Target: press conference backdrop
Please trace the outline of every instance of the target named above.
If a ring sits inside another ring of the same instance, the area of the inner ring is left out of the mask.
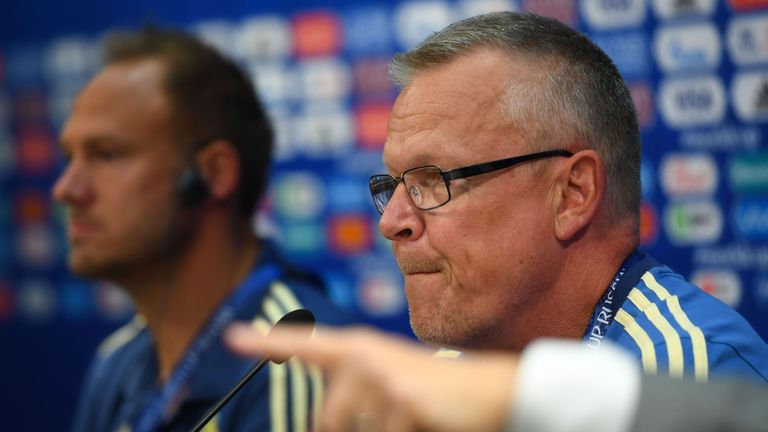
[[[97,342],[129,317],[132,309],[126,296],[110,285],[77,280],[66,271],[63,211],[49,200],[49,189],[63,164],[56,150],[56,137],[77,92],[99,66],[99,46],[106,31],[114,27],[133,28],[146,23],[178,26],[195,32],[239,62],[253,76],[278,130],[277,162],[258,226],[275,238],[293,261],[322,273],[336,303],[362,311],[375,325],[407,333],[407,312],[399,275],[386,242],[376,231],[377,217],[366,189],[367,176],[380,171],[388,114],[397,91],[387,78],[386,63],[392,54],[412,47],[430,33],[459,18],[493,10],[529,10],[556,18],[588,33],[612,57],[628,83],[637,106],[644,139],[642,226],[642,246],[710,293],[742,312],[764,337],[768,338],[768,109],[768,0],[576,0],[465,1],[429,0],[398,2],[334,1],[180,1],[176,2],[71,0],[67,2],[30,0],[0,5],[0,271],[0,399],[0,424],[3,430],[61,430],[69,423],[84,369]]]

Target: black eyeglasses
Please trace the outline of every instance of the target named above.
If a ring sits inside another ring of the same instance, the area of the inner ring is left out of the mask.
[[[504,169],[523,162],[552,157],[569,157],[574,154],[569,151],[560,149],[540,152],[504,159],[443,171],[438,166],[429,165],[408,169],[399,177],[395,177],[385,174],[371,176],[369,180],[369,188],[378,213],[383,214],[386,207],[399,183],[404,183],[410,199],[417,208],[424,210],[430,210],[446,204],[451,199],[450,186],[451,180],[469,177]]]

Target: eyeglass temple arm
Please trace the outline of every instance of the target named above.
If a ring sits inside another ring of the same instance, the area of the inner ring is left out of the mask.
[[[509,158],[465,167],[453,169],[448,171],[440,172],[445,180],[450,180],[464,178],[494,171],[509,167],[513,165],[537,159],[559,156],[569,157],[574,154],[568,150],[558,149]]]

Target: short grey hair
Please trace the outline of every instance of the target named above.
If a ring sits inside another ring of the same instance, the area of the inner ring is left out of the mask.
[[[536,69],[535,79],[521,82],[510,75],[507,85],[507,115],[512,123],[519,123],[521,130],[528,130],[526,144],[532,150],[536,148],[564,148],[573,143],[597,151],[606,162],[606,198],[608,213],[615,218],[632,217],[636,229],[639,222],[641,140],[635,107],[628,89],[612,60],[586,36],[555,20],[529,13],[495,12],[458,21],[429,37],[411,51],[396,55],[390,63],[390,77],[400,85],[406,88],[418,73],[445,64],[479,49],[496,49],[509,55],[510,59],[522,59],[526,65]]]

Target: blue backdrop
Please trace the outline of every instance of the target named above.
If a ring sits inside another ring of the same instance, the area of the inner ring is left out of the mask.
[[[386,62],[393,53],[407,48],[456,19],[492,10],[529,10],[555,17],[591,35],[615,61],[630,86],[638,109],[644,138],[642,244],[652,254],[744,314],[764,338],[768,338],[768,154],[765,137],[768,132],[768,0],[485,0],[467,1],[429,0],[396,2],[344,1],[165,1],[117,1],[71,0],[67,2],[29,0],[0,3],[0,338],[2,350],[0,357],[0,422],[5,430],[61,430],[68,425],[84,369],[97,342],[128,318],[132,310],[125,294],[106,284],[85,283],[70,276],[66,269],[62,210],[49,200],[49,189],[61,166],[55,139],[77,90],[98,67],[98,48],[104,32],[115,27],[134,27],[148,23],[177,26],[196,32],[240,62],[254,77],[278,130],[278,155],[269,195],[256,222],[260,229],[275,237],[292,259],[323,274],[337,303],[363,312],[377,326],[408,332],[401,281],[385,240],[376,231],[377,218],[366,189],[367,176],[382,169],[380,160],[388,113],[397,91],[387,79]]]

